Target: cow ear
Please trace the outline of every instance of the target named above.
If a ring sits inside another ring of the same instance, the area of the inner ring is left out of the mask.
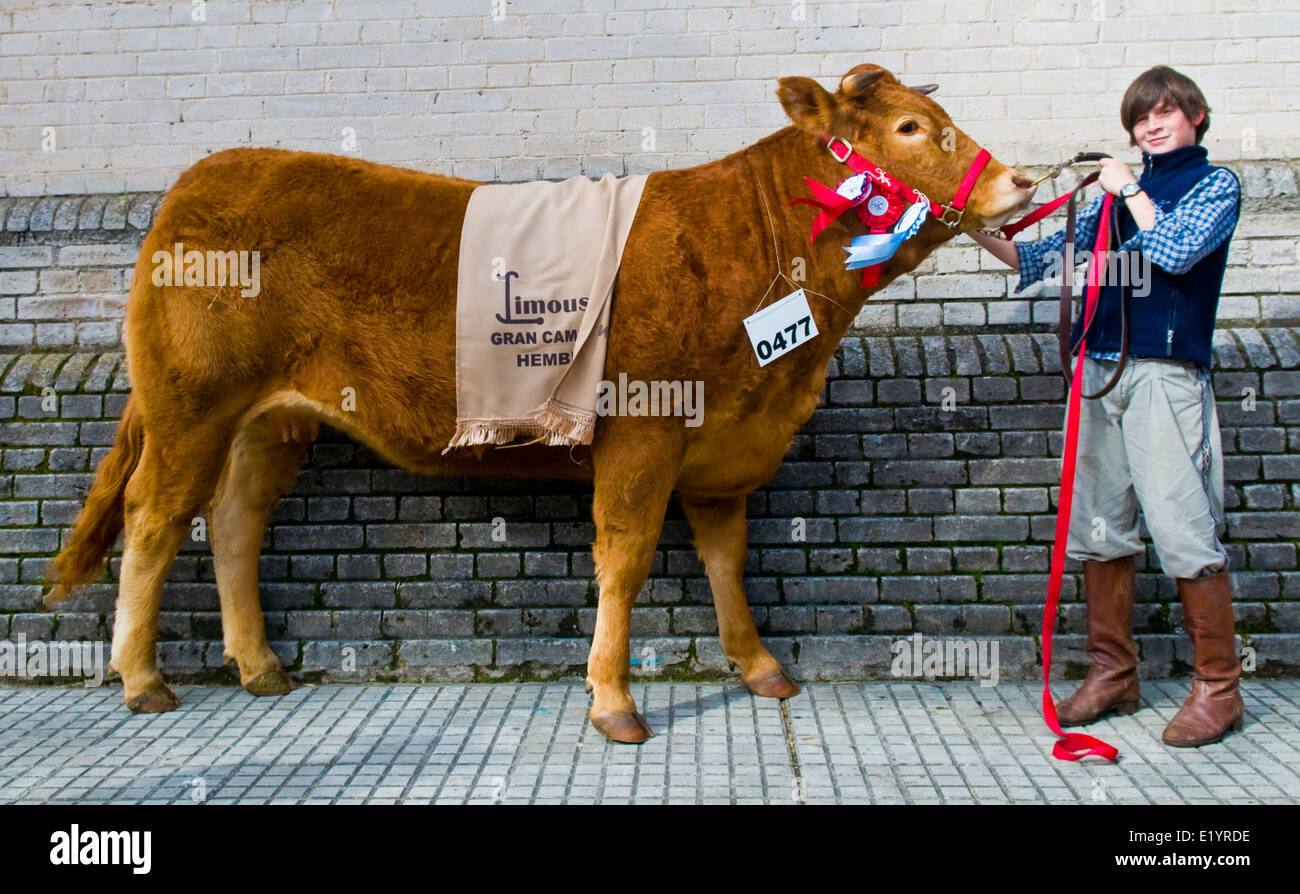
[[[830,127],[835,100],[833,96],[813,79],[805,77],[784,77],[779,79],[779,86],[776,93],[786,113],[794,124],[804,130],[815,133],[825,132]]]
[[[911,86],[908,88],[924,95],[930,94],[938,89],[938,84],[928,84],[916,86]]]

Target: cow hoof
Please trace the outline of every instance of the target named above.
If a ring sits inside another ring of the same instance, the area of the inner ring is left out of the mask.
[[[284,670],[278,668],[266,671],[244,684],[244,689],[255,696],[278,696],[287,694],[295,688],[294,682]]]
[[[744,681],[750,692],[757,696],[781,699],[787,699],[797,695],[800,691],[799,685],[782,670],[779,669],[750,680]]]
[[[179,699],[165,684],[158,684],[151,687],[144,692],[126,701],[126,706],[135,714],[165,713],[176,708],[181,704]]]
[[[654,736],[651,728],[639,712],[621,712],[599,715],[592,715],[590,719],[594,727],[611,741],[630,744],[639,744]]]

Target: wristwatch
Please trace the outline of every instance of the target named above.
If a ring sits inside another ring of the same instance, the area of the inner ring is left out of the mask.
[[[1142,187],[1135,182],[1130,182],[1121,187],[1119,194],[1123,199],[1128,199],[1140,192],[1144,191]]]

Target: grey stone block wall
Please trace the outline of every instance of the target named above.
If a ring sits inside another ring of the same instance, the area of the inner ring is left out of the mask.
[[[1063,398],[1052,339],[1044,334],[983,334],[922,337],[846,337],[831,366],[824,402],[794,444],[773,482],[751,496],[746,587],[755,618],[770,648],[805,680],[889,677],[892,642],[914,634],[998,640],[1004,676],[1034,678],[1057,491]],[[269,636],[287,664],[313,678],[492,680],[581,674],[595,618],[589,486],[511,479],[430,479],[393,468],[337,433],[325,430],[268,529],[260,569]],[[0,635],[66,639],[105,638],[111,628],[118,557],[106,578],[53,612],[42,611],[40,581],[112,436],[129,387],[120,352],[6,354],[0,362],[0,415],[5,423],[0,487]],[[1228,527],[1238,630],[1256,655],[1259,673],[1288,674],[1300,669],[1300,578],[1295,547],[1300,535],[1300,467],[1293,452],[1300,429],[1300,330],[1221,329],[1216,336],[1216,386],[1226,455]],[[706,678],[726,673],[706,578],[674,499],[647,586],[634,609],[634,674]],[[190,541],[177,560],[164,596],[160,652],[171,675],[212,675],[222,667],[219,606],[207,543]],[[1141,565],[1137,626],[1146,674],[1178,674],[1191,660],[1174,589],[1150,552]],[[1081,672],[1084,613],[1073,572],[1067,580],[1057,648],[1059,674]],[[956,408],[942,409],[943,388],[954,388]],[[497,518],[507,521],[504,543],[490,533]],[[796,518],[804,520],[806,541],[791,539]]]

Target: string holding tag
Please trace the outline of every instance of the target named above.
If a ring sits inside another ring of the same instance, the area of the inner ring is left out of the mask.
[[[775,230],[774,220],[771,214],[770,206],[766,197],[765,191],[755,174],[755,182],[763,201],[769,224],[769,230],[773,240],[774,254],[776,261],[776,274],[750,315],[758,310],[771,292],[773,287],[779,279],[783,278],[797,289],[802,289],[806,293],[822,298],[852,317],[853,313],[833,299],[828,296],[798,284],[783,272]]]

